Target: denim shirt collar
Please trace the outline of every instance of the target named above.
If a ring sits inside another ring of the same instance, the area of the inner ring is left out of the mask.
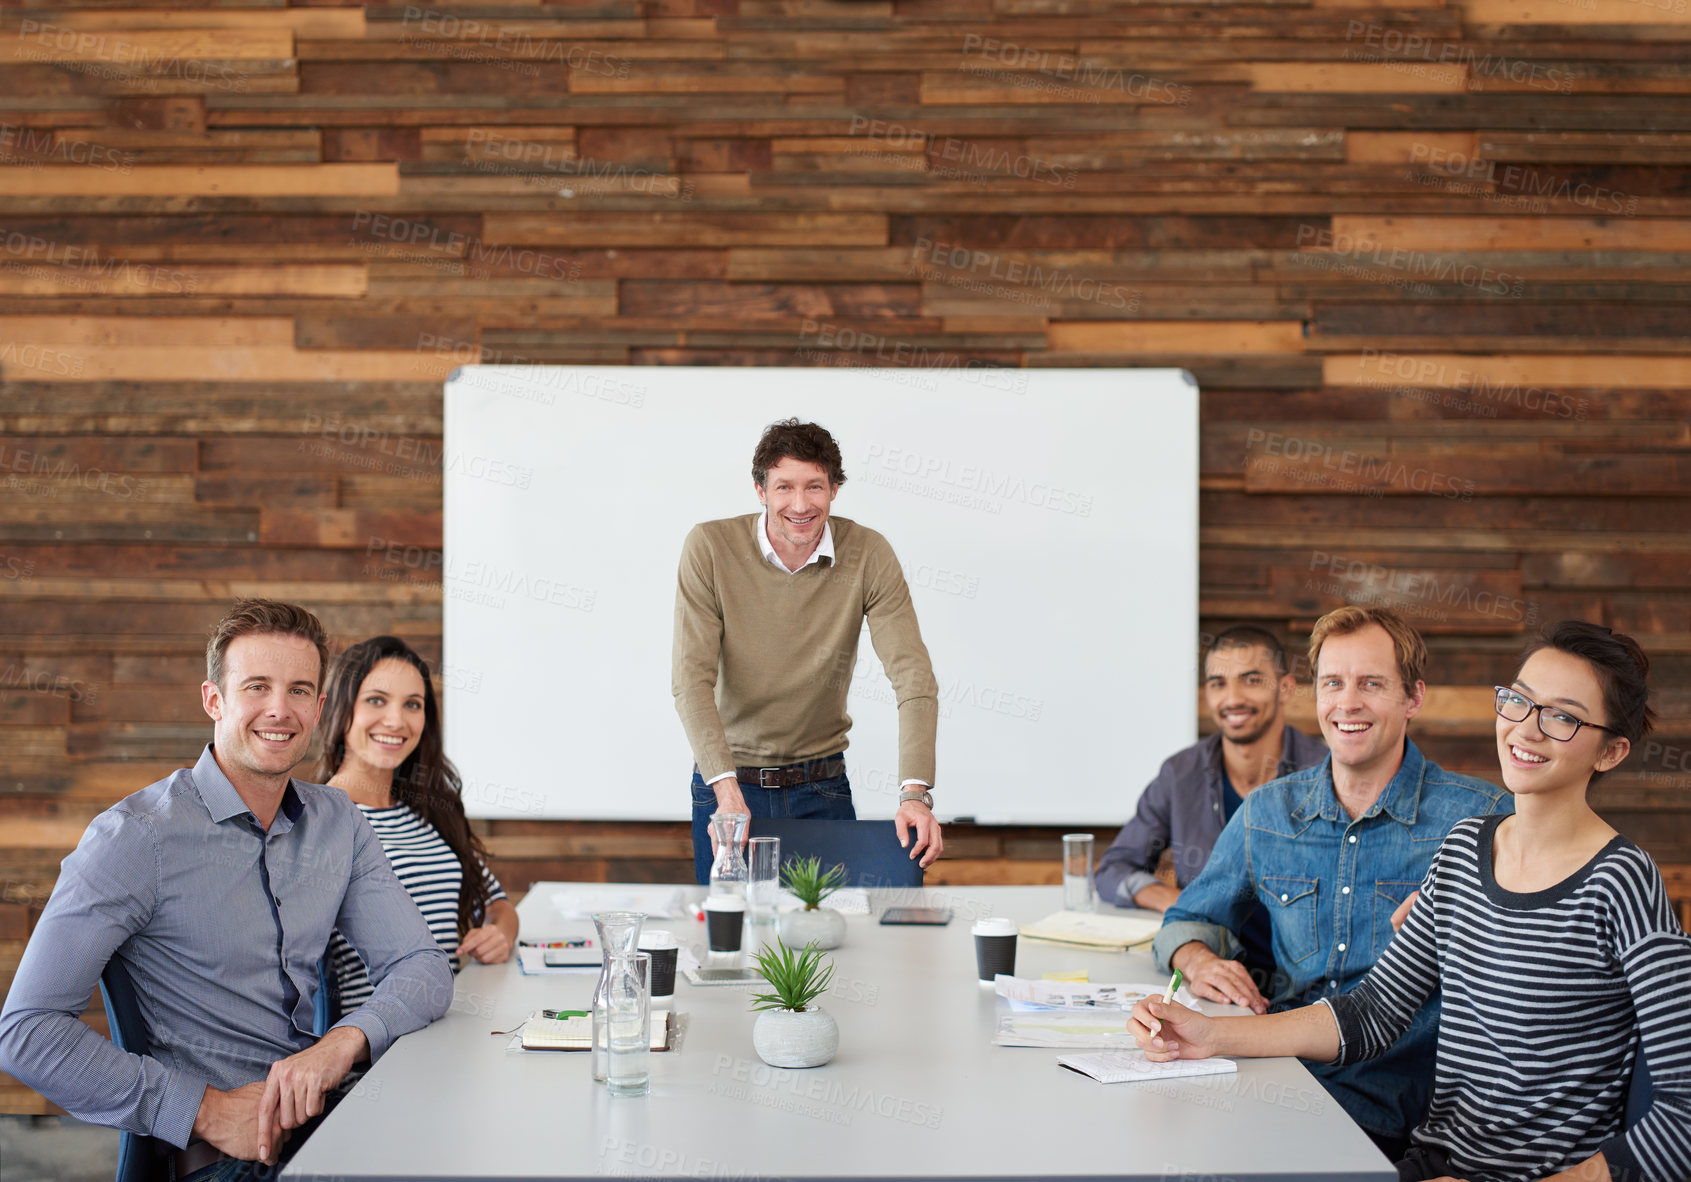
[[[208,743],[193,769],[192,779],[214,823],[220,823],[243,814],[253,816],[252,811],[216,761],[212,744]],[[303,802],[290,779],[284,791],[281,807],[269,830],[270,834],[285,833],[297,822],[303,810]]]
[[[1416,822],[1425,772],[1425,759],[1414,742],[1406,737],[1403,758],[1399,770],[1369,808],[1357,820],[1372,818],[1383,811],[1401,823],[1412,826]],[[1332,774],[1332,762],[1330,754],[1319,767],[1319,773],[1311,777],[1309,789],[1292,812],[1300,821],[1320,817],[1325,820],[1349,823],[1350,819],[1338,802]]]

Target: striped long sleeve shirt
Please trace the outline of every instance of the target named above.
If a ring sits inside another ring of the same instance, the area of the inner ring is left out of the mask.
[[[1459,822],[1435,856],[1409,918],[1368,976],[1353,991],[1328,1000],[1341,1034],[1341,1063],[1377,1057],[1406,1031],[1423,1000],[1442,985],[1433,1099],[1413,1141],[1445,1152],[1455,1173],[1474,1182],[1523,1182],[1556,1172],[1602,1151],[1616,1179],[1675,1182],[1691,1176],[1691,945],[1674,917],[1660,873],[1645,852],[1618,835],[1574,875],[1545,890],[1523,895],[1499,887],[1492,872],[1493,837],[1501,816]],[[1622,1131],[1626,1086],[1641,1047],[1650,1069],[1653,1106],[1630,1130]]]

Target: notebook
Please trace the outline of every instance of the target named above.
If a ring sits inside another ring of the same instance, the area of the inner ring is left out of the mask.
[[[548,1019],[540,1017],[538,1010],[524,1025],[521,1035],[521,1045],[524,1050],[547,1050],[588,1051],[592,1045],[592,1018],[587,1016],[562,1019]],[[651,1012],[649,1048],[654,1051],[668,1050],[671,1011],[664,1010]]]
[[[1238,1065],[1233,1060],[1217,1058],[1152,1062],[1136,1051],[1108,1051],[1095,1053],[1058,1056],[1057,1062],[1061,1066],[1088,1076],[1104,1084],[1174,1079],[1186,1077],[1235,1073]]]
[[[1056,912],[1034,923],[1021,925],[1020,934],[1031,939],[1099,948],[1122,949],[1149,941],[1154,938],[1161,926],[1161,918],[1114,914],[1065,911]]]

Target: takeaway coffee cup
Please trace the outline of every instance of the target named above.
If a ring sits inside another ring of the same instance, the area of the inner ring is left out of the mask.
[[[1018,929],[1014,921],[1007,918],[987,918],[976,922],[971,929],[974,936],[979,980],[990,985],[998,974],[1014,975]]]
[[[641,934],[638,944],[640,950],[649,953],[651,969],[650,988],[651,1002],[654,1007],[661,1008],[670,1005],[673,998],[679,946],[675,935],[668,931],[650,931]]]
[[[741,951],[746,904],[744,898],[732,896],[711,896],[706,899],[704,905],[707,924],[708,949],[714,953],[728,953]]]

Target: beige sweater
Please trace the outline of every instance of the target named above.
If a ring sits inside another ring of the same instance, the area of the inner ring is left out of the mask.
[[[738,766],[772,766],[827,756],[846,749],[850,720],[845,708],[864,618],[896,696],[899,722],[899,779],[933,782],[938,708],[936,683],[905,579],[890,545],[882,535],[840,517],[830,517],[836,556],[789,574],[766,561],[756,537],[759,514],[701,523],[687,537],[680,562],[674,625],[672,691],[693,752],[706,781]]]

